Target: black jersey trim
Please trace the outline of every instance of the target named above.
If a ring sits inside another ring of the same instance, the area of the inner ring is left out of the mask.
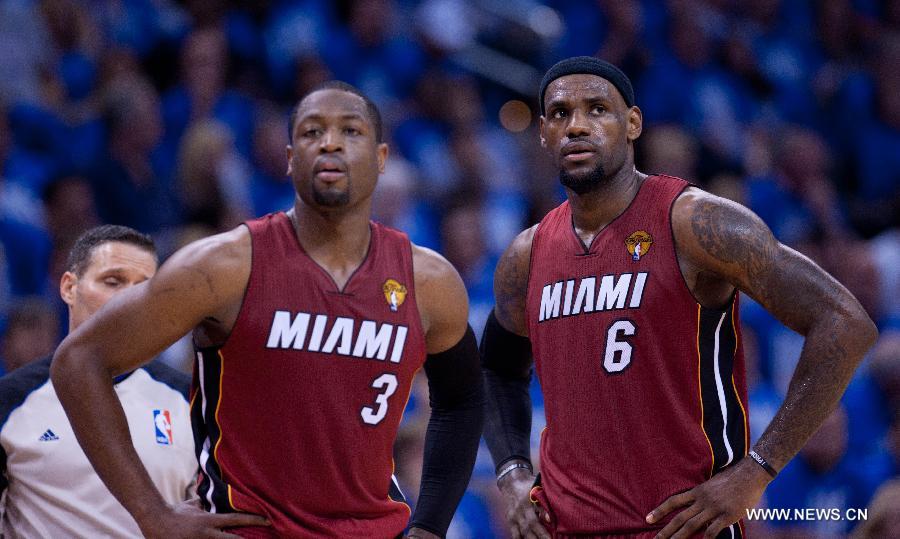
[[[735,311],[736,303],[732,297],[731,304],[724,309],[707,309],[698,305],[698,328],[697,339],[698,361],[698,375],[701,409],[701,426],[710,447],[711,454],[710,477],[737,462],[745,455],[748,449],[747,417],[734,382],[734,366],[738,345],[738,337],[735,324]]]
[[[191,420],[194,432],[195,450],[199,464],[200,476],[197,489],[201,504],[206,511],[214,513],[234,512],[230,497],[230,486],[226,483],[224,475],[217,457],[217,450],[223,436],[218,421],[218,412],[221,401],[221,390],[224,371],[224,359],[219,348],[208,348],[197,351],[198,391],[200,395],[192,401]]]

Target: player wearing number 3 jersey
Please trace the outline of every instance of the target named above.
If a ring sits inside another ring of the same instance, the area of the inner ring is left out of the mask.
[[[443,537],[470,477],[481,432],[483,412],[483,385],[474,335],[467,323],[467,295],[460,278],[450,264],[436,253],[411,244],[406,235],[370,221],[371,199],[378,175],[383,171],[388,149],[381,141],[381,119],[375,106],[354,87],[333,80],[313,90],[300,101],[291,117],[286,166],[297,192],[294,207],[188,246],[172,256],[146,285],[124,292],[62,344],[53,363],[53,380],[79,441],[100,476],[149,537],[396,538],[411,524],[408,537]],[[191,329],[198,350],[191,412],[201,473],[198,489],[202,509],[166,505],[137,461],[111,385],[111,376],[138,366]],[[428,378],[432,411],[426,436],[422,484],[413,515],[393,480],[392,447],[414,376],[423,365]]]
[[[564,538],[743,537],[741,516],[758,501],[769,481],[795,454],[837,403],[860,359],[876,337],[875,327],[852,295],[811,261],[776,241],[763,223],[745,208],[702,191],[675,177],[643,174],[634,168],[634,144],[643,127],[629,79],[617,67],[592,57],[577,57],[562,61],[549,70],[541,84],[541,141],[558,166],[568,199],[536,225],[520,234],[500,260],[495,277],[496,307],[485,329],[481,355],[488,388],[485,436],[497,466],[498,484],[507,501],[511,536]],[[747,397],[738,311],[739,290],[752,297],[807,339],[783,407],[754,447],[749,447]],[[530,406],[528,389],[532,360],[544,394],[547,427],[541,436],[539,480],[534,478],[529,457]]]

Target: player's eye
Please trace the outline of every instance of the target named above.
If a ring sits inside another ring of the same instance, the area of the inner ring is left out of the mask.
[[[551,112],[551,117],[555,119],[559,119],[563,118],[567,116],[567,112],[563,109],[556,109]]]
[[[122,282],[117,278],[109,277],[103,280],[104,284],[109,287],[115,287],[119,286]]]
[[[600,105],[596,105],[592,107],[591,112],[595,114],[601,114],[606,110],[604,106]]]
[[[310,138],[314,138],[320,136],[321,136],[322,130],[318,128],[307,128],[302,134],[303,137]]]
[[[344,129],[344,133],[347,135],[352,136],[357,136],[361,134],[361,132],[359,129],[352,127],[348,127]]]

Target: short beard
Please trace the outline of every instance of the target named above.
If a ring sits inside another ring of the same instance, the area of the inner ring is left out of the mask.
[[[339,192],[327,191],[323,191],[313,187],[312,193],[315,204],[322,207],[335,208],[342,207],[348,205],[350,201],[350,196],[349,189]]]
[[[595,190],[603,184],[606,178],[606,174],[602,163],[598,163],[594,168],[585,173],[576,176],[571,174],[564,169],[560,169],[559,180],[562,185],[570,189],[580,196]]]

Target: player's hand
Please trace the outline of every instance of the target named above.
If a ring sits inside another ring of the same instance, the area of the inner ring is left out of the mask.
[[[749,458],[746,457],[729,469],[718,474],[694,488],[683,493],[672,496],[647,516],[647,522],[652,524],[659,521],[678,508],[684,508],[657,534],[656,539],[686,539],[705,529],[704,538],[709,539],[716,537],[719,532],[745,516],[747,509],[756,506],[771,478],[763,469]]]
[[[144,536],[149,539],[211,539],[238,538],[240,537],[222,529],[241,526],[270,526],[269,520],[261,516],[245,513],[238,513],[216,514],[206,512],[196,504],[186,501],[173,506],[161,514],[155,515],[146,522],[139,522],[139,526]]]
[[[512,539],[550,539],[550,535],[540,522],[536,509],[530,498],[531,489],[534,483],[534,475],[526,469],[520,468],[514,470],[502,478],[498,486],[506,503],[509,528]]]

